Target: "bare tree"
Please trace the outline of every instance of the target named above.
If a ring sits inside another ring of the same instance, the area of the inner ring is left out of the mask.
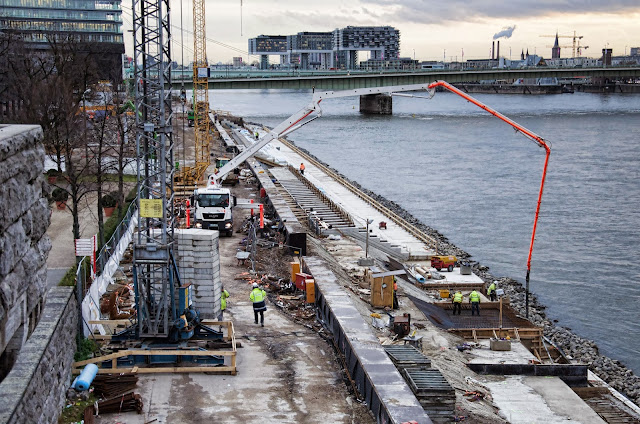
[[[65,181],[57,184],[68,192],[72,201],[70,206],[73,219],[73,230],[74,238],[80,238],[79,213],[79,205],[82,198],[94,188],[84,178],[88,172],[87,160],[82,160],[82,149],[88,141],[84,136],[84,128],[82,116],[79,112],[79,106],[87,86],[97,79],[97,71],[92,56],[84,50],[74,35],[63,37],[57,36],[48,38],[48,51],[34,51],[24,50],[18,53],[11,43],[18,43],[12,39],[8,40],[6,61],[2,68],[6,71],[8,83],[12,88],[10,94],[19,106],[13,114],[5,120],[11,122],[39,124],[43,130],[43,142],[47,151],[57,164],[58,170],[64,171]]]

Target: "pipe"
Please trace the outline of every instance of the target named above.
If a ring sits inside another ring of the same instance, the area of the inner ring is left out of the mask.
[[[550,154],[550,147],[543,138],[505,116],[483,104],[474,98],[456,88],[450,84],[444,81],[437,81],[428,85],[428,88],[434,92],[436,87],[443,87],[477,106],[510,125],[515,129],[544,148],[546,153],[537,202],[533,227],[530,244],[527,262],[526,283],[526,293],[525,300],[526,316],[528,319],[529,287],[531,261],[541,202]]]

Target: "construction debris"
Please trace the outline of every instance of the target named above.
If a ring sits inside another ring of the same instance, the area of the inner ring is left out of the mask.
[[[99,396],[106,399],[112,398],[126,393],[135,389],[138,380],[138,376],[130,373],[116,375],[100,374],[96,376],[93,382],[94,393]]]
[[[108,399],[87,407],[85,410],[85,423],[87,423],[87,416],[102,415],[112,413],[120,413],[124,412],[135,411],[140,414],[143,408],[143,403],[140,394],[130,393]]]

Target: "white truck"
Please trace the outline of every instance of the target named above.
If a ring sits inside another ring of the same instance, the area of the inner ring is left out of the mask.
[[[193,193],[192,202],[194,213],[194,225],[196,228],[211,229],[215,229],[228,236],[232,236],[233,232],[233,223],[232,208],[236,202],[235,196],[232,196],[230,189],[224,188],[220,185],[216,183],[214,177],[210,176],[206,187],[195,189]]]

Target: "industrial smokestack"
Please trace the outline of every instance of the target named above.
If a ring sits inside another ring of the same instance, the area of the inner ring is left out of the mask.
[[[499,60],[500,56],[499,57],[500,51],[500,42],[498,39],[497,44],[497,49],[496,60]]]
[[[495,45],[495,41],[492,42],[491,56],[491,60],[494,60]]]

